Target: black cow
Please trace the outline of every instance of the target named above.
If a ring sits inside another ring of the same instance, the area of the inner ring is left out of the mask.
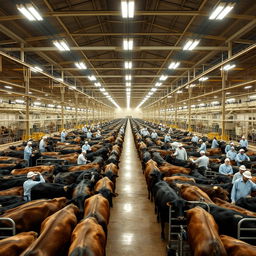
[[[252,211],[256,212],[256,199],[255,197],[249,198],[245,198],[244,197],[240,198],[240,199],[236,201],[236,205],[246,209]]]
[[[178,196],[174,189],[170,187],[167,183],[163,181],[159,181],[159,182],[155,184],[154,190],[155,204],[155,209],[157,210],[158,220],[160,217],[161,227],[161,239],[165,239],[164,227],[166,222],[168,222],[169,218],[169,208],[167,205],[168,202],[172,206],[178,219],[184,219],[184,209],[186,205],[186,201]]]
[[[74,188],[77,185],[65,185],[53,183],[54,184],[48,183],[40,183],[31,188],[31,198],[32,200],[41,199],[50,199],[58,197],[67,197],[68,199],[72,198],[72,195]]]
[[[80,175],[77,177],[76,182],[77,183],[78,183],[85,179],[90,180],[92,180],[95,184],[100,178],[101,180],[101,175],[97,170],[96,168],[92,168],[85,171],[82,171]]]
[[[69,185],[74,184],[72,183],[76,183],[77,179],[83,172],[84,171],[79,171],[75,172],[60,172],[56,175],[54,179],[54,183]]]
[[[0,196],[0,204],[2,207],[7,206],[12,204],[17,203],[24,200],[22,198],[21,196]]]
[[[8,189],[14,187],[23,186],[23,184],[27,179],[26,175],[18,175],[16,176],[12,176],[0,177],[0,190],[3,190]]]
[[[116,165],[118,168],[119,160],[119,156],[115,155],[116,154],[111,154],[108,158],[106,163],[108,163],[106,164],[112,163]]]

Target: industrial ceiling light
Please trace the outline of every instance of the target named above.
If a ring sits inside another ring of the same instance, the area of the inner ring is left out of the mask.
[[[226,92],[226,95],[230,95],[232,93],[230,92]]]
[[[11,86],[3,86],[7,89],[13,89],[13,87]]]
[[[91,81],[96,81],[96,77],[93,75],[89,76],[88,75],[88,79]]]
[[[229,64],[226,65],[222,67],[224,68],[219,69],[222,70],[227,71],[232,69],[237,66],[234,64],[231,65]]]
[[[182,90],[178,90],[176,93],[180,94],[184,92]]]
[[[185,45],[184,44],[183,50],[187,50],[191,51],[199,44],[200,40],[188,40]]]
[[[56,78],[58,81],[63,82],[64,81],[63,78]]]
[[[101,87],[101,83],[98,82],[93,84],[97,87]]]
[[[126,82],[126,87],[131,87],[131,82]]]
[[[152,93],[153,92],[156,92],[157,90],[157,88],[151,88]]]
[[[104,95],[107,96],[109,95],[108,92],[103,92]]]
[[[35,107],[36,106],[39,106],[43,103],[39,102],[34,102]]]
[[[15,102],[21,104],[23,104],[25,101],[24,100],[16,99]]]
[[[126,50],[132,50],[133,48],[133,39],[129,38],[127,38],[123,40],[123,49]]]
[[[87,69],[86,64],[85,66],[84,62],[76,62],[75,65],[77,68],[83,70],[83,69]]]
[[[28,4],[22,5],[24,4],[20,4],[16,5],[16,6],[20,13],[21,12],[28,20],[33,21],[42,21],[43,19],[39,13],[34,7],[32,4]]]
[[[37,73],[38,72],[42,72],[43,70],[43,69],[37,66],[33,66],[35,67],[31,67],[31,71]]]
[[[70,49],[66,41],[64,40],[54,40],[53,43],[55,46],[59,51],[70,51]]]
[[[169,65],[168,69],[176,69],[180,64],[180,62],[173,62]]]
[[[231,3],[223,2],[223,1],[219,3],[215,8],[211,14],[209,18],[211,20],[222,20],[233,8],[235,4],[236,3]]]
[[[125,66],[124,64],[125,68],[126,69],[132,69],[132,62],[130,61],[125,61]]]
[[[249,86],[245,86],[244,89],[249,89],[253,87],[251,86],[250,84]]]
[[[163,84],[159,82],[158,82],[154,85],[157,87],[159,87]]]
[[[105,92],[105,88],[100,88],[101,93],[102,92]]]
[[[153,92],[149,92],[148,95],[151,96],[153,95]]]
[[[164,81],[169,77],[166,75],[161,75],[159,79],[160,81]]]
[[[135,5],[134,1],[126,0],[122,0],[121,3],[121,7],[122,17],[125,18],[132,18],[134,17],[134,13]]]
[[[199,81],[203,81],[201,82],[208,80],[210,78],[206,77],[203,77],[199,78]]]
[[[125,78],[126,81],[131,81],[132,78],[131,75],[126,75]]]

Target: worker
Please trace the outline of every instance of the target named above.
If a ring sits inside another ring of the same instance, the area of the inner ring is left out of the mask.
[[[239,171],[238,172],[234,174],[232,181],[233,185],[234,183],[237,179],[242,178],[242,175],[245,170],[246,172],[246,167],[243,165],[242,164],[239,168]]]
[[[237,152],[236,152],[234,147],[232,146],[228,152],[227,151],[226,157],[230,159],[231,160],[235,161],[236,160]]]
[[[119,132],[122,136],[124,133],[124,127],[121,127],[119,131]]]
[[[203,151],[206,152],[206,142],[202,142],[204,141],[201,139],[199,141],[200,147],[198,151],[199,152]]]
[[[143,126],[140,130],[140,134],[143,135],[144,131],[144,130]]]
[[[97,130],[97,132],[95,136],[98,140],[99,139],[101,138],[101,134],[100,130]]]
[[[90,129],[89,129],[86,135],[87,135],[87,139],[91,139],[92,137],[92,133]]]
[[[245,150],[244,149],[240,149],[238,154],[237,155],[235,160],[238,166],[241,166],[242,164],[242,162],[246,161],[250,161],[250,158],[245,154]]]
[[[205,170],[209,169],[208,168],[209,162],[209,158],[205,155],[205,151],[200,151],[200,155],[202,155],[197,159],[196,160],[190,159],[192,162],[198,165],[198,168]]]
[[[248,142],[245,138],[245,136],[242,136],[242,138],[239,143],[240,147],[246,150],[247,150],[248,146]]]
[[[226,158],[224,162],[224,163],[219,166],[219,173],[224,175],[231,176],[233,173],[233,169],[231,165],[230,160],[229,158]]]
[[[87,159],[86,156],[87,152],[86,151],[82,151],[82,153],[78,156],[77,160],[77,164],[79,165],[86,164],[87,163]]]
[[[194,134],[193,135],[191,139],[191,143],[192,142],[194,146],[196,146],[199,140],[198,136]]]
[[[215,136],[214,139],[213,138],[211,148],[218,148],[219,146],[218,142]]]
[[[36,172],[31,171],[27,173],[27,180],[23,183],[23,187],[24,193],[23,193],[25,202],[26,201],[31,201],[31,189],[36,185],[40,183],[45,183],[45,180],[41,174],[42,173]],[[36,176],[39,175],[40,179],[39,181],[36,181]]]
[[[146,127],[143,132],[143,136],[146,137],[146,136],[150,136],[149,132]]]
[[[154,141],[155,140],[158,138],[158,135],[154,129],[153,132],[151,133],[151,137]]]
[[[175,141],[176,142],[171,143],[171,146],[172,150],[176,150],[176,148],[178,148],[179,143]]]
[[[61,142],[65,142],[67,134],[65,129],[63,129],[61,133]]]
[[[39,143],[39,150],[42,154],[42,152],[46,152],[46,148],[47,144],[46,145],[47,136],[43,136]]]
[[[172,156],[176,157],[176,159],[182,160],[186,161],[187,159],[187,153],[185,149],[181,143],[179,143],[177,148],[176,148],[175,152]]]
[[[173,133],[173,129],[170,127],[168,131],[169,134],[172,134]]]
[[[246,197],[250,197],[251,192],[256,190],[256,184],[254,183],[250,180],[252,178],[251,173],[250,171],[244,171],[242,175],[242,178],[237,179],[234,183],[232,188],[231,195],[231,203],[234,204],[235,204],[235,202],[241,198]]]
[[[234,143],[232,142],[230,142],[230,143],[226,145],[225,150],[226,155],[231,148],[232,147],[234,147]]]
[[[91,151],[91,148],[88,142],[89,141],[85,141],[83,146],[82,147],[82,151],[87,151],[85,152]]]
[[[167,143],[169,143],[171,141],[171,137],[169,133],[167,133],[164,138],[164,142]]]
[[[83,132],[86,133],[87,133],[88,130],[86,125],[84,125],[84,127],[82,129]]]
[[[160,129],[160,130],[164,132],[166,129],[163,125]]]
[[[31,157],[33,156],[32,151],[32,141],[28,141],[27,145],[24,150],[24,160],[26,160],[26,165],[29,166],[31,165]]]

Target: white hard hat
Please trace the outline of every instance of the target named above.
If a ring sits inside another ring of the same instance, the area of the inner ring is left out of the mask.
[[[230,160],[231,159],[227,158],[226,157],[225,162],[230,162]]]
[[[84,144],[88,144],[88,141],[85,141]]]
[[[242,139],[245,139],[245,136],[242,136]]]
[[[234,142],[230,142],[230,145],[234,145]]]
[[[201,139],[199,139],[199,142],[203,142],[203,140]]]
[[[245,150],[244,149],[240,149],[239,152],[244,152]]]
[[[43,136],[43,139],[47,139],[47,136]]]
[[[246,167],[243,165],[242,165],[238,168],[241,170],[242,170],[246,171]]]
[[[32,142],[30,141],[26,144],[28,145],[32,145]]]
[[[178,147],[182,147],[183,145],[184,144],[180,143],[179,142]]]
[[[243,171],[243,176],[249,179],[251,179],[252,178],[251,173],[250,171],[245,171],[244,173]]]
[[[87,151],[86,150],[82,150],[82,153],[87,153]]]
[[[31,171],[27,173],[27,178],[31,178],[37,175],[37,174],[32,171]]]
[[[201,150],[203,151],[200,151],[200,154],[205,154],[205,151]]]
[[[236,148],[232,146],[231,149],[235,149]]]

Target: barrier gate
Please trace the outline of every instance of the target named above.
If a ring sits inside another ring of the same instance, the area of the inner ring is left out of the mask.
[[[256,226],[254,227],[243,227],[243,224],[254,222],[256,223],[256,218],[243,218],[238,222],[237,231],[237,239],[242,240],[246,242],[248,242],[248,239],[250,244],[252,241],[255,246],[256,239],[255,232],[254,232],[254,235],[252,232],[250,237],[250,230],[251,231],[255,231],[256,231]],[[247,231],[247,232],[245,237],[243,233],[242,235],[242,231]]]
[[[14,219],[8,218],[0,218],[0,239],[6,238],[12,236],[16,235],[16,226],[14,221],[12,220]],[[10,227],[2,227],[1,222],[3,221],[8,223],[8,222],[10,223]],[[12,234],[5,234],[4,236],[4,232],[6,231],[10,231],[12,232],[8,232]],[[3,230],[3,234],[2,232]]]

